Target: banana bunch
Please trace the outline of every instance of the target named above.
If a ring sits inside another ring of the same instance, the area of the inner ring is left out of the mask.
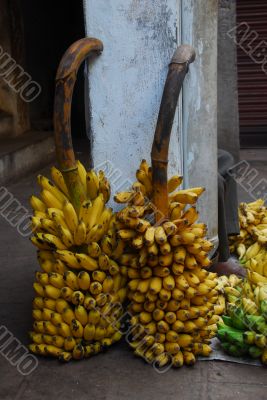
[[[230,245],[231,251],[236,253],[239,257],[240,261],[247,269],[248,278],[252,284],[261,285],[267,284],[267,209],[264,205],[264,200],[260,199],[251,203],[240,203],[239,209],[240,235],[230,237]]]
[[[99,352],[120,339],[121,335],[119,331],[120,326],[119,319],[123,313],[122,304],[126,298],[127,272],[126,268],[121,268],[116,259],[123,249],[116,235],[115,220],[112,210],[105,205],[110,196],[110,189],[109,184],[103,172],[97,173],[91,169],[88,173],[82,164],[78,161],[78,173],[87,196],[78,213],[72,205],[66,184],[60,171],[53,166],[51,170],[52,181],[43,176],[38,176],[38,183],[41,187],[41,198],[32,195],[30,202],[34,212],[32,219],[32,225],[33,235],[30,240],[38,249],[38,260],[42,271],[36,271],[35,280],[33,285],[35,293],[32,315],[34,320],[33,329],[30,335],[32,343],[29,347],[32,352],[40,355],[53,356],[63,361],[88,357]]]
[[[253,358],[260,358],[263,364],[267,364],[267,286],[258,286],[251,284],[249,279],[241,279],[237,277],[234,279],[230,276],[227,283],[227,277],[221,277],[224,282],[224,291],[226,299],[226,315],[222,316],[223,323],[218,321],[218,331],[217,335],[221,342],[222,348],[229,354],[235,357],[247,355]]]
[[[124,247],[123,253],[118,258],[119,264],[127,268],[128,278],[128,298],[130,303],[128,309],[130,316],[130,344],[136,355],[142,357],[148,362],[163,367],[170,363],[174,367],[195,364],[197,354],[207,356],[211,353],[210,341],[212,337],[216,336],[217,328],[217,322],[224,311],[225,303],[224,296],[220,294],[218,288],[217,275],[206,270],[211,264],[208,253],[212,248],[212,244],[205,238],[206,232],[206,225],[198,222],[198,213],[194,205],[204,189],[196,188],[175,191],[182,182],[182,177],[174,176],[168,181],[169,199],[169,219],[155,225],[154,220],[156,211],[151,201],[152,189],[152,180],[151,169],[144,159],[136,173],[137,180],[129,191],[116,194],[114,200],[121,204],[126,203],[124,208],[117,214],[116,228],[118,237]]]

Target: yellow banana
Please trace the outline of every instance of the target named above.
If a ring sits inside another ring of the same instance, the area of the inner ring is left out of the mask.
[[[246,252],[246,246],[242,243],[240,243],[237,247],[236,251],[239,256],[239,260],[241,260],[244,256]]]
[[[65,275],[64,274],[67,270],[67,269],[66,265],[60,260],[58,259],[54,262],[53,267],[53,272],[55,272],[61,275]]]
[[[100,269],[104,271],[108,270],[110,266],[110,258],[105,254],[103,253],[102,252],[98,258],[98,264]]]
[[[179,275],[183,273],[184,269],[184,265],[182,264],[173,263],[172,266],[172,271],[174,275]]]
[[[76,344],[72,352],[72,357],[76,360],[82,359],[83,358],[85,354],[85,350],[81,343],[77,343],[79,344]]]
[[[35,275],[37,282],[38,282],[43,286],[49,283],[49,278],[47,273],[40,273],[42,272],[37,271]]]
[[[175,280],[176,288],[180,289],[180,290],[184,291],[189,288],[189,285],[187,281],[184,276],[180,275],[181,276],[175,276]]]
[[[174,193],[169,196],[170,201],[173,202],[178,202],[184,204],[195,204],[198,198],[198,195],[195,193],[191,191],[185,190],[181,190],[179,191]]]
[[[54,272],[50,272],[52,273],[49,273],[49,281],[51,285],[59,289],[60,289],[65,286],[65,283],[62,275]]]
[[[38,183],[44,191],[45,190],[46,190],[52,194],[60,203],[65,203],[63,202],[67,200],[67,198],[62,191],[58,189],[54,183],[44,176],[40,175],[38,175],[37,179]]]
[[[99,323],[101,315],[99,311],[97,310],[90,310],[88,314],[88,323],[91,324],[95,325],[95,326]]]
[[[179,246],[174,249],[174,261],[179,264],[180,263],[182,263],[183,264],[185,260],[186,255],[186,251],[185,247],[181,246]]]
[[[37,234],[38,238],[40,236],[41,239],[46,243],[53,249],[64,250],[66,249],[66,245],[56,236],[48,233],[44,233],[44,234]]]
[[[70,328],[70,326],[66,323],[63,322],[59,324],[58,329],[58,334],[64,337],[65,338],[72,336]]]
[[[124,203],[128,203],[133,197],[134,196],[134,192],[130,191],[128,192],[122,192],[118,193],[114,196],[114,200],[118,203],[120,204]]]
[[[144,170],[140,169],[139,168],[136,172],[136,177],[140,183],[144,185],[146,190],[146,192],[148,195],[152,193],[152,183],[148,176],[145,172]]]
[[[72,351],[76,344],[76,343],[75,339],[71,336],[67,336],[69,337],[65,337],[64,342],[64,349],[67,351]]]
[[[86,176],[87,190],[87,194],[90,199],[90,200],[94,200],[97,197],[99,189],[99,180],[98,176],[94,170],[92,168],[91,170],[87,172]]]
[[[62,192],[68,197],[69,197],[69,193],[63,176],[61,172],[55,167],[53,166],[50,171],[51,172],[51,176],[53,180],[56,185],[61,191]]]
[[[260,285],[267,284],[267,277],[265,277],[261,275],[256,272],[252,271],[247,271],[249,281],[257,285]]]
[[[52,235],[57,235],[58,233],[58,229],[56,223],[54,221],[47,218],[43,218],[40,220],[42,229],[43,229],[49,233],[54,234]]]
[[[84,302],[84,304],[83,304],[86,309],[86,310],[90,310],[95,309],[96,305],[96,300],[94,298],[87,294],[85,297]]]
[[[35,297],[32,304],[34,305],[32,306],[36,309],[38,309],[42,310],[44,306],[44,301],[42,297],[38,296],[39,297]]]
[[[45,202],[44,202],[37,197],[33,195],[30,198],[30,204],[33,209],[33,210],[38,211],[45,213],[46,213],[47,206],[46,206]]]
[[[200,281],[197,275],[196,275],[192,272],[187,271],[183,273],[185,274],[184,275],[190,286],[196,287],[196,286],[200,284]]]
[[[94,242],[91,242],[88,246],[88,255],[94,258],[98,258],[100,256],[101,252],[101,248],[98,243]],[[102,243],[105,238],[104,237],[101,243],[101,247],[102,245]],[[102,250],[105,252],[106,248],[105,251],[102,246]]]
[[[183,178],[184,177],[176,175],[174,176],[173,176],[169,179],[167,184],[168,188],[168,192],[171,193],[175,190],[181,185]]]
[[[103,225],[104,231],[106,233],[108,229],[109,225],[112,215],[112,210],[111,208],[107,208],[105,207],[100,215],[100,216],[97,221],[99,223],[97,224]]]
[[[111,192],[110,184],[106,177],[100,173],[103,171],[99,171],[99,175],[98,173],[99,179],[99,193],[102,193],[104,198],[104,202],[106,203],[109,201]]]
[[[75,273],[71,271],[68,271],[64,273],[64,280],[69,288],[75,290],[79,289],[79,284],[78,279]]]
[[[61,226],[60,228],[59,226],[60,237],[63,243],[67,248],[72,246],[74,245],[74,241],[73,236],[70,230],[65,228]]]
[[[75,308],[75,317],[84,327],[87,324],[88,318],[87,312],[85,308],[81,305],[77,305]]]
[[[193,342],[193,337],[191,335],[187,334],[180,333],[182,334],[179,334],[177,342],[181,349],[182,348],[188,348]]]
[[[87,341],[92,341],[94,339],[95,335],[95,333],[96,327],[94,323],[87,323],[85,327],[84,328],[84,333],[83,331],[84,339]]]
[[[86,173],[86,170],[82,163],[78,160],[77,159],[76,164],[78,170],[78,174],[84,190],[84,193],[88,192],[87,191]]]
[[[155,235],[154,233],[155,240],[158,244],[162,245],[166,243],[167,241],[167,237],[165,232],[162,226],[157,226],[155,229]]]
[[[167,221],[162,224],[163,228],[164,229],[167,236],[171,236],[175,235],[176,231],[177,233],[177,228],[175,224],[171,221]]]
[[[251,246],[250,245],[246,251],[245,258],[247,260],[248,260],[254,257],[258,254],[261,249],[261,245],[257,242],[253,243]]]
[[[48,213],[50,217],[55,223],[57,227],[60,226],[64,227],[64,228],[68,229],[68,227],[65,221],[64,215],[61,211],[54,208],[49,208],[48,211]]]
[[[90,275],[85,271],[80,271],[77,277],[79,286],[80,289],[85,290],[85,291],[89,289],[90,285]]]
[[[98,268],[98,264],[96,260],[93,258],[85,254],[81,253],[75,253],[76,257],[81,267],[85,269],[85,270],[92,271],[96,270]]]
[[[89,243],[93,242],[97,242],[101,240],[103,237],[105,233],[106,229],[104,225],[99,224],[95,224],[90,230],[87,235],[86,240]]]
[[[172,275],[171,275],[164,277],[162,280],[163,286],[166,290],[171,291],[175,288],[175,281]]]
[[[101,192],[93,201],[91,210],[90,215],[90,219],[87,221],[86,222],[88,229],[91,229],[98,221],[103,211],[105,203],[104,200],[103,194]]]
[[[55,311],[56,309],[56,301],[54,299],[48,298],[44,298],[43,300],[44,304],[44,308],[46,308],[50,310]]]
[[[61,293],[59,289],[51,285],[45,285],[44,290],[45,296],[47,297],[55,300],[59,298]]]
[[[136,234],[136,231],[131,229],[122,229],[117,232],[119,238],[123,240],[124,241],[130,240],[135,238]]]
[[[260,315],[259,314],[258,308],[254,301],[251,300],[246,298],[242,298],[242,302],[244,311],[248,314],[256,315]]]
[[[69,267],[75,269],[79,269],[81,268],[80,264],[77,259],[75,255],[75,254],[70,251],[66,250],[57,250],[56,252],[56,256],[62,261]]]
[[[68,201],[66,201],[63,206],[63,211],[66,222],[71,233],[74,234],[78,225],[78,217],[74,208],[72,204]]]
[[[156,294],[159,293],[162,287],[162,279],[159,277],[154,277],[150,280],[150,284],[149,289],[152,294]]]
[[[85,298],[84,294],[80,291],[74,291],[71,298],[72,303],[77,306],[78,305],[82,305],[84,302],[84,298]]]
[[[185,208],[185,204],[180,203],[175,201],[173,201],[170,198],[171,203],[169,209],[170,207],[170,217],[171,221],[179,219],[181,217],[183,209]]]
[[[51,247],[41,238],[43,237],[37,236],[33,236],[31,237],[30,238],[30,239],[32,243],[33,244],[40,250],[49,250]]]
[[[56,197],[49,191],[45,189],[41,191],[41,198],[48,208],[54,208],[62,210],[63,206],[63,201],[61,201]]]
[[[53,325],[57,327],[60,323],[64,322],[63,321],[62,317],[60,313],[53,312],[51,316],[51,321],[53,324]]]
[[[82,220],[80,220],[74,232],[74,241],[76,245],[80,245],[86,242],[86,225],[84,221]]]

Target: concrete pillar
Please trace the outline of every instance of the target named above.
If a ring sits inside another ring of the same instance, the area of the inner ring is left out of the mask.
[[[124,188],[135,179],[134,174],[141,158],[149,159],[155,126],[168,65],[174,50],[180,42],[192,44],[196,51],[196,61],[190,68],[183,90],[183,99],[180,103],[173,128],[170,149],[169,175],[183,172],[184,166],[185,185],[205,186],[207,190],[200,202],[201,219],[209,224],[210,235],[216,242],[217,228],[217,0],[97,0],[85,0],[86,27],[87,35],[96,37],[104,41],[104,53],[90,66],[89,77],[89,92],[91,115],[92,156],[96,167],[109,160],[114,167],[120,169],[122,175],[117,185],[113,185],[113,191],[120,187],[120,182],[124,183]]]
[[[150,152],[160,103],[169,62],[176,47],[179,42],[179,25],[180,11],[176,0],[86,0],[85,5],[86,29],[88,36],[96,37],[102,40],[104,44],[103,54],[90,66],[89,79],[89,92],[91,112],[91,122],[92,156],[95,168],[107,161],[115,168],[120,170],[115,173],[119,180],[112,179],[113,190],[121,189],[121,185],[126,189],[135,178],[135,172],[142,158],[150,159]],[[181,173],[181,144],[178,126],[178,112],[173,127],[170,149],[169,174]]]
[[[196,59],[190,68],[190,73],[186,78],[183,89],[183,132],[184,154],[184,177],[186,186],[205,186],[206,190],[200,199],[198,206],[202,221],[208,223],[209,237],[217,242],[217,173],[217,8],[218,4],[217,0],[182,0],[182,42],[191,44],[196,49]]]
[[[239,123],[238,100],[237,75],[237,68],[236,47],[235,42],[232,37],[233,31],[231,33],[231,37],[227,34],[236,24],[236,1],[228,0],[219,0],[218,21],[218,147],[228,151],[233,155],[237,162],[239,158]]]

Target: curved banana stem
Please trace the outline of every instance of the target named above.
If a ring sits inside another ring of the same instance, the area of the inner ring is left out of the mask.
[[[152,168],[153,196],[153,204],[156,208],[156,223],[163,218],[168,218],[168,200],[167,177],[168,155],[170,136],[179,95],[183,81],[188,70],[188,65],[194,61],[195,57],[195,51],[190,45],[182,45],[177,48],[170,63],[168,73],[165,84],[159,112],[154,138],[151,154]]]
[[[100,54],[103,49],[103,45],[100,40],[92,38],[84,38],[77,41],[70,46],[65,53],[62,58],[57,71],[56,82],[54,108],[54,124],[56,151],[59,167],[63,174],[73,203],[76,209],[79,210],[80,206],[86,195],[79,178],[73,148],[71,134],[71,108],[72,96],[78,70],[81,64],[87,57],[93,53]]]

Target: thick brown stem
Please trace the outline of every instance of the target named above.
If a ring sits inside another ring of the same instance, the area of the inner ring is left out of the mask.
[[[178,99],[182,84],[188,69],[188,65],[195,60],[195,53],[193,48],[188,45],[182,45],[176,50],[169,66],[169,69],[165,84],[159,112],[154,138],[151,154],[153,190],[153,204],[157,212],[155,213],[157,222],[162,219],[168,218],[168,201],[167,178],[168,155],[170,136]]]
[[[71,131],[71,108],[72,96],[78,70],[81,64],[87,57],[93,53],[98,54],[103,50],[103,45],[100,40],[92,38],[84,38],[72,44],[65,53],[62,58],[57,71],[54,108],[54,124],[56,151],[59,167],[63,174],[73,203],[76,209],[79,210],[81,203],[86,197],[85,193],[78,174],[72,142]]]

